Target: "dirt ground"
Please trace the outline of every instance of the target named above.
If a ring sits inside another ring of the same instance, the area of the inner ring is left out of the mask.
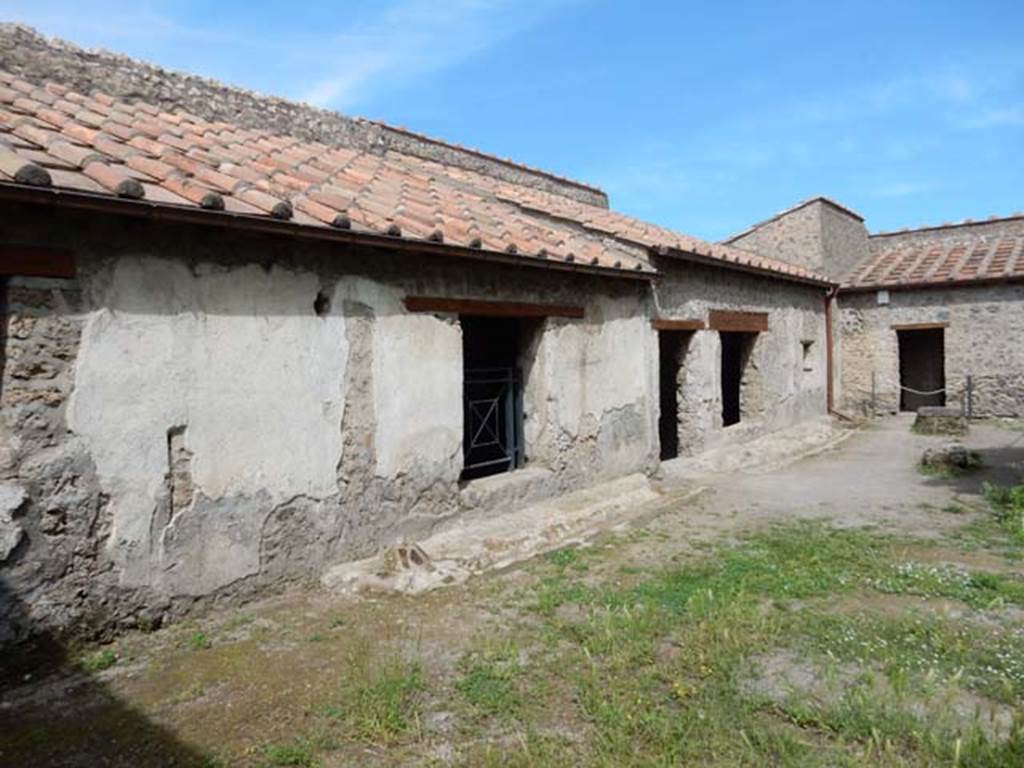
[[[63,661],[56,671],[29,672],[0,692],[0,766],[38,766],[659,765],[869,764],[926,765],[945,748],[898,734],[859,736],[852,719],[795,708],[790,698],[807,679],[806,700],[839,690],[820,706],[833,707],[866,669],[852,650],[824,686],[807,657],[776,648],[787,618],[807,609],[808,625],[853,616],[862,621],[902,621],[921,612],[942,618],[944,630],[987,627],[1011,644],[1024,638],[1016,596],[1024,578],[1019,548],[977,531],[988,513],[980,492],[984,482],[1019,483],[1024,459],[1024,432],[1016,424],[976,423],[965,443],[981,455],[982,469],[962,476],[922,475],[916,463],[924,449],[944,439],[915,435],[904,416],[872,422],[830,450],[783,466],[686,477],[685,485],[705,490],[680,504],[672,494],[650,505],[631,528],[427,595],[355,598],[319,593],[286,595],[148,633],[134,633],[100,648],[51,648]],[[800,535],[750,542],[751,535],[810,520],[807,536],[828,543],[845,531],[881,537],[885,563],[857,563],[859,585],[811,583],[828,577],[829,567],[802,550],[810,565],[790,582],[759,588],[786,560],[768,562],[759,554],[798,545]],[[748,547],[736,572],[751,575],[749,590],[729,596],[734,610],[752,611],[727,615],[767,637],[762,648],[729,645],[728,661],[695,662],[704,652],[692,645],[703,631],[732,644],[722,614],[708,614],[699,590],[686,589],[685,610],[665,602],[665,584],[684,572],[701,584],[720,585],[710,570],[735,546]],[[1012,679],[1007,693],[985,698],[983,684],[945,699],[945,712],[992,710],[979,739],[991,739],[998,766],[1015,748],[1005,746],[1021,696]],[[691,729],[685,737],[666,730],[704,718],[702,696],[709,703],[741,700],[751,727],[699,747]],[[633,683],[626,659],[654,675],[635,699],[656,703],[603,718],[585,665],[601,657],[611,700]],[[961,572],[999,578],[988,604],[958,586]],[[908,716],[927,719],[938,694],[931,689],[907,707]],[[655,710],[659,716],[613,740],[618,724]],[[906,588],[908,582],[938,584],[936,593]],[[883,691],[901,690],[900,678],[889,677]],[[618,610],[632,623],[623,635]],[[671,618],[687,611],[703,619]],[[1017,673],[1007,665],[1000,680]]]

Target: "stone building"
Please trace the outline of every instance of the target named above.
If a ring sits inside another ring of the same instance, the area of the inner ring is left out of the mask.
[[[427,137],[233,89],[119,57],[47,41],[22,27],[0,28],[0,278],[3,282],[0,396],[0,643],[40,630],[84,634],[160,621],[191,609],[317,578],[327,567],[425,536],[470,512],[499,515],[529,503],[615,478],[656,471],[659,461],[733,443],[827,414],[827,297],[834,284],[812,270],[729,246],[709,243],[613,212],[600,189]]]
[[[869,236],[861,216],[823,197],[806,201],[722,243],[710,243],[617,213],[598,188],[412,132],[255,94],[118,56],[45,39],[23,27],[0,27],[0,628],[0,645],[42,630],[83,635],[162,621],[188,610],[308,581],[333,566],[445,528],[469,513],[495,515],[604,481],[656,472],[661,462],[733,445],[843,409],[859,413],[917,406],[937,388],[952,402],[971,374],[975,414],[1022,414],[1023,218]]]
[[[826,198],[814,198],[798,205],[729,239],[726,243],[815,269],[842,284],[837,297],[839,311],[835,357],[840,409],[863,415],[918,409],[922,405],[946,405],[967,408],[973,416],[1024,416],[1024,214],[869,235],[861,216]]]

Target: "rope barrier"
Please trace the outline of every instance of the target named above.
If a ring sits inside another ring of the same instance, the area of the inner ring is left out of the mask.
[[[923,396],[928,396],[942,393],[946,392],[946,387],[935,390],[931,391],[922,391],[916,390],[907,386],[899,385],[899,389],[918,395]]]

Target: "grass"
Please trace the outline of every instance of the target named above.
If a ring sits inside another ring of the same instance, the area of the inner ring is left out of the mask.
[[[891,565],[887,572],[872,581],[871,585],[880,592],[891,594],[905,594],[933,598],[939,597],[956,599],[970,606],[983,608],[1009,603],[1024,605],[1024,583],[1019,579],[984,571],[973,572],[951,565],[932,565],[913,562],[899,562]]]
[[[322,764],[316,757],[313,747],[307,742],[300,740],[292,743],[269,745],[263,748],[262,755],[261,768],[317,768]]]
[[[323,707],[323,714],[343,725],[347,735],[359,741],[385,745],[395,743],[405,737],[414,737],[420,732],[421,694],[427,689],[420,665],[396,657],[374,661],[365,647],[349,656],[347,667],[348,673],[342,681],[336,700]]]
[[[107,669],[115,665],[118,660],[116,653],[110,649],[104,649],[80,659],[80,666],[84,672],[93,673]]]
[[[1024,640],[1012,632],[964,626],[938,618],[929,621],[840,614],[828,610],[828,600],[845,593],[941,594],[980,607],[1024,600],[1021,581],[986,573],[936,570],[899,562],[897,541],[863,532],[832,530],[821,525],[799,524],[757,535],[701,563],[666,569],[628,589],[582,583],[563,568],[539,578],[533,610],[546,621],[552,647],[566,648],[545,674],[573,682],[577,714],[592,732],[584,765],[954,765],[1012,765],[1024,758],[1021,738],[996,742],[971,726],[920,716],[919,709],[931,687],[957,681],[976,694],[1019,706],[1024,699]],[[891,688],[905,692],[903,700],[881,697],[855,687],[827,705],[789,709],[745,695],[739,683],[752,655],[770,648],[794,647],[823,673],[837,659],[877,666]],[[665,654],[666,641],[681,652]]]
[[[475,715],[512,718],[520,713],[522,702],[516,680],[522,676],[519,661],[519,651],[514,643],[506,641],[464,654],[459,664],[460,676],[454,686]]]
[[[1012,486],[999,486],[986,483],[983,490],[984,496],[989,504],[995,522],[1018,543],[1024,543],[1024,484]]]
[[[524,569],[499,595],[488,591],[488,605],[500,604],[468,638],[448,633],[442,650],[425,654],[419,642],[400,653],[353,617],[342,632],[329,613],[299,633],[295,651],[331,680],[301,702],[281,705],[282,729],[266,734],[266,745],[244,752],[224,751],[222,764],[262,768],[355,764],[626,768],[671,766],[894,767],[954,766],[984,768],[1024,765],[1024,721],[1000,721],[999,730],[971,709],[982,704],[999,712],[1024,712],[1024,638],[1010,612],[1024,605],[1024,579],[1007,573],[927,563],[929,542],[805,522],[768,528],[681,558],[655,557],[628,568],[617,557],[640,537],[609,538],[613,545],[556,550]],[[1009,535],[993,513],[982,517],[989,533],[972,532],[974,545],[991,551]],[[212,652],[192,657],[194,665],[211,663],[229,644],[220,640]],[[181,652],[208,647],[203,633],[194,632]],[[958,615],[929,610],[935,598],[958,607]],[[381,612],[407,609],[405,601],[380,601]],[[977,514],[964,515],[965,530],[980,524]]]

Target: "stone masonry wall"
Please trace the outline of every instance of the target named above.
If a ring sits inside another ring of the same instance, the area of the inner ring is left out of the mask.
[[[178,107],[209,120],[223,120],[243,126],[374,153],[383,153],[391,149],[482,173],[513,183],[558,194],[593,205],[608,208],[605,192],[581,183],[371,121],[355,118],[277,97],[270,97],[193,75],[171,71],[132,58],[99,50],[86,50],[64,41],[46,38],[27,26],[0,22],[0,67],[30,80],[54,80],[86,94],[98,90],[120,98],[145,100],[170,111]]]
[[[656,316],[668,319],[698,319],[707,321],[709,309],[767,312],[769,331],[757,335],[741,390],[741,423],[728,427],[722,426],[721,376],[721,346],[719,333],[711,330],[694,331],[682,362],[679,417],[681,455],[690,455],[725,445],[741,444],[763,434],[826,415],[826,362],[824,312],[824,289],[778,281],[681,262],[658,263],[664,274],[655,291]]]
[[[122,627],[155,625],[189,611],[318,578],[325,568],[402,540],[415,540],[475,509],[492,514],[610,477],[654,470],[657,455],[647,288],[644,283],[244,235],[238,232],[99,217],[7,205],[2,212],[5,240],[75,248],[80,272],[75,280],[8,279],[0,415],[0,571],[1,645],[43,628],[61,634],[93,635]],[[410,294],[585,305],[585,319],[542,322],[529,374],[527,470],[461,485],[462,385],[461,330],[457,316],[406,312],[401,299]]]
[[[729,241],[732,245],[818,272],[823,269],[823,252],[820,203],[811,203],[779,216]]]
[[[743,248],[824,274],[837,281],[842,281],[868,254],[868,234],[863,222],[860,218],[826,200],[817,199],[785,212],[728,241],[735,246]]]
[[[945,245],[959,242],[976,240],[980,238],[997,238],[1003,235],[1018,235],[1024,233],[1024,215],[968,223],[886,233],[871,234],[869,243],[872,251],[890,248],[897,245],[911,245],[926,244]]]
[[[869,236],[863,221],[847,212],[831,205],[820,203],[823,272],[835,281],[842,282],[869,256]]]
[[[1024,284],[1001,285],[890,292],[888,305],[878,305],[876,292],[845,294],[839,295],[840,400],[844,409],[852,413],[867,414],[871,408],[872,373],[876,395],[876,411],[882,414],[899,408],[899,362],[897,333],[892,326],[920,323],[944,323],[945,371],[948,405],[959,405],[967,375],[973,376],[973,403],[975,416],[1024,416],[1024,297]]]

